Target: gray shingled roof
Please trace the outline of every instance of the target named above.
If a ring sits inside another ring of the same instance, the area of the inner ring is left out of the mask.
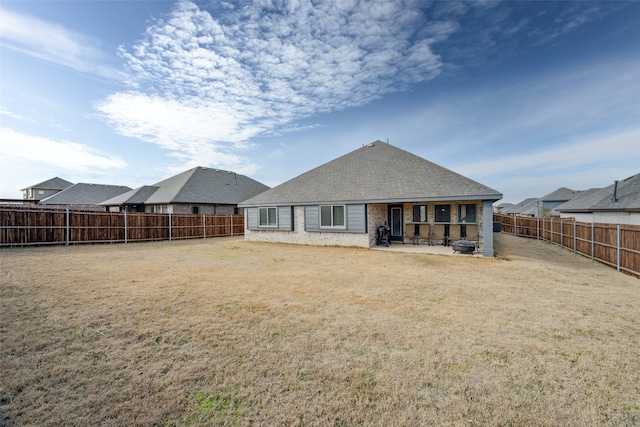
[[[554,191],[542,197],[540,200],[544,202],[562,201],[566,201],[570,200],[578,195],[581,191],[572,190],[568,188],[564,187],[560,187]]]
[[[413,201],[481,200],[498,200],[502,198],[502,194],[486,186],[408,152],[383,142],[376,141],[316,168],[241,203],[240,207],[284,204],[312,204],[320,202],[352,202],[379,203]]]
[[[104,201],[101,205],[146,204],[171,204],[175,203],[222,204],[236,205],[241,201],[254,196],[269,189],[267,186],[246,176],[223,170],[201,167],[197,167],[161,181],[151,186],[144,186],[115,198]]]
[[[96,205],[105,200],[131,190],[131,188],[126,186],[105,185],[97,184],[78,183],[67,188],[40,201],[39,204],[64,205]]]
[[[535,209],[535,203],[541,199],[537,198],[528,198],[518,203],[517,203],[510,207],[500,212],[506,214],[532,215],[534,215]]]
[[[145,203],[148,198],[159,189],[155,186],[143,186],[136,189],[129,191],[117,196],[104,201],[100,203],[100,205],[111,206],[119,206],[127,204],[141,204]]]
[[[616,201],[613,201],[614,189],[614,184],[604,188],[596,189],[591,189],[583,192],[575,198],[557,207],[556,210],[566,213],[575,212],[616,211],[640,211],[640,173],[618,182],[616,196]]]
[[[30,186],[20,190],[23,191],[29,188],[34,188],[52,190],[62,190],[68,188],[74,184],[59,177],[55,177],[48,180],[42,182],[35,185]]]

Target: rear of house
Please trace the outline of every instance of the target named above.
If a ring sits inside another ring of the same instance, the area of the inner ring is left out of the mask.
[[[380,141],[376,141],[240,203],[245,209],[245,239],[250,240],[322,245],[335,245],[369,247],[376,244],[378,227],[387,227],[391,242],[405,243],[446,244],[451,241],[465,239],[475,241],[485,256],[493,256],[492,216],[493,202],[502,198],[501,194],[490,188],[410,153]]]

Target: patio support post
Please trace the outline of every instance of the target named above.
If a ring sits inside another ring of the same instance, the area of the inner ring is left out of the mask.
[[[483,222],[482,227],[483,252],[483,256],[492,257],[494,256],[493,238],[493,226],[492,228],[493,220],[493,202],[490,200],[484,200],[483,203],[483,207],[482,218]]]

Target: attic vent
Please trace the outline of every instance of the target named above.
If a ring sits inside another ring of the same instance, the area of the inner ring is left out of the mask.
[[[371,143],[366,146],[367,147],[371,147],[375,146],[375,143]]]

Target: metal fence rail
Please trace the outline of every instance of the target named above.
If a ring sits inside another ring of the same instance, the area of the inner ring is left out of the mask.
[[[121,212],[100,212],[65,209],[49,209],[40,207],[2,206],[0,210],[0,247],[47,245],[62,245],[96,243],[119,243],[204,238],[244,235],[244,215],[206,215],[133,213]]]
[[[534,238],[552,243],[615,268],[620,271],[640,277],[640,226],[596,223],[589,223],[577,222],[572,218],[536,218],[508,215],[494,214],[494,221],[501,223],[501,230],[506,233],[521,237]]]

